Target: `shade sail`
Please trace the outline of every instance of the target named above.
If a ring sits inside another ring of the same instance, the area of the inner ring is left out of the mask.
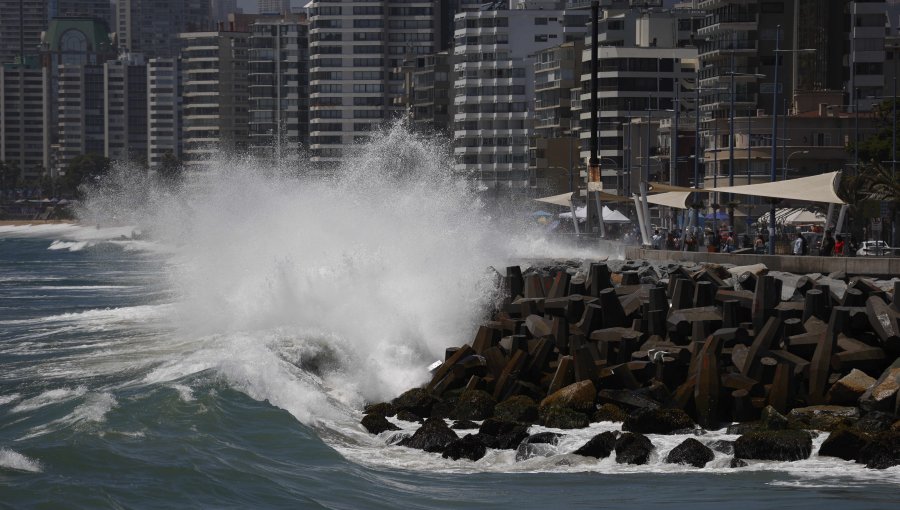
[[[770,198],[787,199],[814,202],[841,204],[846,204],[835,192],[836,182],[840,175],[839,171],[812,176],[766,183],[711,188],[710,191]]]
[[[696,189],[688,187],[671,185],[663,183],[653,182],[648,185],[648,191],[652,193],[681,192],[703,192],[709,190],[700,189]]]
[[[686,209],[690,208],[687,204],[689,198],[692,192],[672,191],[674,192],[669,192],[652,195],[647,195],[647,202],[652,204],[675,208],[682,209]]]
[[[614,211],[603,205],[603,219],[605,223],[615,224],[626,223],[630,223],[631,220],[618,211]],[[586,219],[587,214],[585,205],[580,207],[576,208],[576,216],[580,221]],[[561,218],[567,218],[571,219],[573,213],[569,212],[565,212],[558,215]]]
[[[572,200],[572,192],[568,192],[562,194],[540,198],[534,199],[534,200],[539,202],[569,207]]]

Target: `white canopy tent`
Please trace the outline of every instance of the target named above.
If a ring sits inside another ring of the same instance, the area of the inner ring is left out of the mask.
[[[605,223],[618,224],[630,223],[632,221],[620,212],[612,210],[605,206],[603,206],[603,219]],[[575,214],[579,221],[585,221],[587,214],[585,205],[580,207],[576,208]],[[561,218],[565,218],[572,219],[572,212],[565,212],[558,215]]]

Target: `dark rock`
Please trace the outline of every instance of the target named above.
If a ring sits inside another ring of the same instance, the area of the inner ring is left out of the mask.
[[[747,466],[748,464],[744,460],[737,458],[732,458],[729,465],[730,468],[742,468]]]
[[[875,434],[885,431],[890,430],[892,425],[896,419],[893,414],[877,411],[873,411],[866,414],[852,425],[852,428],[864,433]]]
[[[588,457],[598,458],[606,458],[614,451],[616,444],[617,432],[608,431],[596,435],[581,447],[574,451],[575,454]]]
[[[402,410],[404,411],[399,411],[396,415],[396,419],[409,422],[415,422],[422,423],[423,419],[419,416],[407,410]]]
[[[693,429],[694,423],[688,415],[681,409],[647,409],[634,412],[625,419],[622,429],[625,431],[635,432],[643,434],[671,434],[676,431],[682,431],[686,429]]]
[[[622,464],[635,464],[639,465],[646,464],[654,447],[649,439],[642,434],[627,432],[617,438],[615,445],[616,458],[616,462]]]
[[[486,446],[497,449],[515,449],[522,440],[528,437],[527,426],[519,423],[502,421],[495,418],[491,418],[484,421],[479,429],[480,434],[494,438]]]
[[[852,369],[850,373],[837,381],[830,389],[827,395],[828,402],[834,405],[856,405],[863,394],[878,381],[858,369]]]
[[[475,435],[469,434],[464,437],[451,442],[447,445],[442,454],[442,458],[450,458],[454,460],[458,460],[464,458],[472,461],[476,461],[482,458],[486,453],[486,447],[483,443],[480,438]]]
[[[408,411],[420,416],[430,416],[432,407],[436,400],[426,390],[419,388],[414,388],[405,392],[391,402],[394,408],[397,412],[404,411]]]
[[[666,463],[679,464],[685,464],[700,468],[704,467],[709,461],[713,460],[714,454],[711,449],[699,441],[693,438],[688,438],[669,452],[666,458]]]
[[[592,422],[601,422],[605,421],[614,422],[622,422],[626,419],[627,415],[623,410],[614,404],[607,403],[600,406],[600,408],[592,415]]]
[[[734,441],[722,440],[715,440],[708,443],[707,442],[707,446],[714,451],[729,455],[733,455],[734,451]]]
[[[446,394],[443,400],[436,401],[433,405],[429,417],[435,418],[448,419],[456,407],[456,397],[447,398]]]
[[[458,430],[463,430],[478,429],[480,425],[470,420],[457,420],[451,427],[451,429]]]
[[[361,424],[371,433],[376,435],[388,430],[399,430],[401,429],[389,421],[382,414],[366,414],[361,421]]]
[[[784,430],[788,428],[788,419],[771,406],[767,406],[762,410],[758,428],[765,430],[770,431]]]
[[[521,442],[516,449],[516,460],[517,462],[540,456],[547,456],[552,455],[555,451],[555,446],[563,435],[550,432],[543,432],[529,436],[523,440]]]
[[[458,438],[457,434],[447,426],[443,419],[430,418],[410,437],[399,442],[399,445],[423,450],[427,452],[442,452],[447,445]]]
[[[859,456],[857,462],[866,464],[866,467],[873,469],[885,469],[894,466],[900,465],[900,432],[892,430],[878,434],[859,452]]]
[[[726,433],[730,435],[741,435],[756,431],[761,430],[759,424],[755,422],[751,423],[735,423],[730,425],[726,427]]]
[[[541,418],[542,425],[549,428],[568,429],[586,428],[589,424],[588,416],[583,413],[572,410],[568,408],[552,407],[543,412]]]
[[[790,428],[799,429],[809,429],[827,431],[833,431],[845,426],[852,425],[859,417],[859,409],[855,407],[834,406],[823,405],[792,409],[788,415],[788,423]]]
[[[751,459],[785,461],[803,460],[809,457],[812,449],[812,439],[810,434],[804,431],[796,430],[781,430],[771,431],[767,430],[747,433],[741,436],[735,441],[735,457],[745,459]]]
[[[364,407],[364,414],[379,414],[386,417],[394,416],[396,414],[396,410],[392,404],[385,402],[369,404]]]
[[[451,418],[458,420],[484,420],[493,416],[496,402],[492,395],[482,390],[468,390],[460,396],[457,402],[456,407],[451,414]]]
[[[509,398],[495,406],[494,411],[494,416],[499,420],[524,423],[535,423],[538,419],[538,408],[534,400],[526,396],[518,395]]]
[[[860,431],[849,428],[841,428],[830,433],[820,448],[818,454],[820,456],[836,457],[846,460],[857,460],[861,449],[870,442],[871,436]]]

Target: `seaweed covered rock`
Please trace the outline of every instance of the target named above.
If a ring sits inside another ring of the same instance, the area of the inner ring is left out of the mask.
[[[634,432],[644,434],[671,434],[675,432],[694,428],[694,421],[681,409],[642,409],[634,412],[626,418],[622,427],[624,431]]]
[[[895,466],[900,465],[900,432],[891,430],[878,434],[865,446],[860,450],[857,462],[866,464],[866,467],[874,469],[884,469]]]
[[[666,463],[691,465],[698,468],[702,468],[715,457],[711,449],[699,441],[693,438],[688,438],[676,447],[666,456]]]
[[[592,422],[602,422],[606,421],[611,422],[624,422],[628,415],[619,407],[614,404],[606,403],[599,407],[592,417]]]
[[[496,405],[494,409],[494,416],[500,420],[524,423],[533,423],[537,421],[539,416],[538,412],[538,408],[534,400],[524,395],[518,395],[509,398]]]
[[[492,395],[482,390],[467,390],[460,396],[450,417],[456,420],[475,420],[480,421],[492,417],[494,413],[496,402]]]
[[[366,430],[372,434],[379,434],[382,432],[390,430],[399,430],[401,429],[386,419],[386,417],[380,414],[366,414],[361,421],[361,423]]]
[[[783,461],[792,461],[805,459],[810,456],[812,449],[812,437],[808,432],[799,430],[779,430],[773,431],[763,430],[744,434],[735,441],[735,457],[743,459],[749,459]]]
[[[456,460],[463,458],[473,461],[476,461],[482,458],[486,453],[487,448],[480,438],[472,434],[467,434],[466,436],[451,442],[446,446],[441,457]]]
[[[458,435],[451,429],[446,424],[442,419],[434,418],[430,418],[410,437],[403,440],[398,443],[399,445],[423,450],[427,452],[442,452],[448,444],[457,439]]]
[[[404,411],[408,411],[418,416],[430,416],[432,407],[436,399],[425,390],[420,388],[414,388],[405,392],[390,403],[397,412]]]
[[[574,454],[589,457],[598,458],[606,458],[615,450],[616,440],[619,433],[608,431],[596,435],[581,447],[574,451]]]
[[[821,405],[800,408],[796,408],[790,411],[787,417],[790,428],[799,429],[807,429],[827,431],[833,431],[845,426],[851,425],[859,419],[859,409],[855,407]]]
[[[763,430],[772,431],[783,430],[788,428],[788,419],[771,406],[766,406],[762,411],[758,427]]]
[[[540,406],[541,411],[552,408],[563,408],[581,412],[592,412],[595,407],[595,401],[597,397],[597,392],[593,383],[589,380],[583,380],[562,388],[541,401]]]
[[[622,464],[631,464],[642,465],[647,463],[654,447],[651,442],[644,434],[627,432],[618,437],[615,444],[616,462]]]
[[[552,407],[542,412],[541,421],[542,425],[549,428],[568,429],[575,429],[584,428],[589,425],[589,420],[586,414],[568,408]]]
[[[871,440],[870,435],[855,429],[849,428],[841,428],[830,433],[820,448],[818,454],[820,456],[827,456],[840,458],[846,460],[856,460],[860,452]]]

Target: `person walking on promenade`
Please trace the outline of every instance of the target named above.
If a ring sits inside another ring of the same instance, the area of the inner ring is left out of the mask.
[[[806,240],[799,231],[796,235],[796,238],[794,242],[792,251],[794,255],[804,255],[806,251]]]
[[[832,256],[834,252],[835,248],[835,241],[832,235],[831,230],[826,230],[824,239],[822,241],[820,249],[820,256]]]
[[[844,256],[845,244],[842,235],[838,235],[835,237],[834,250],[834,256]]]

